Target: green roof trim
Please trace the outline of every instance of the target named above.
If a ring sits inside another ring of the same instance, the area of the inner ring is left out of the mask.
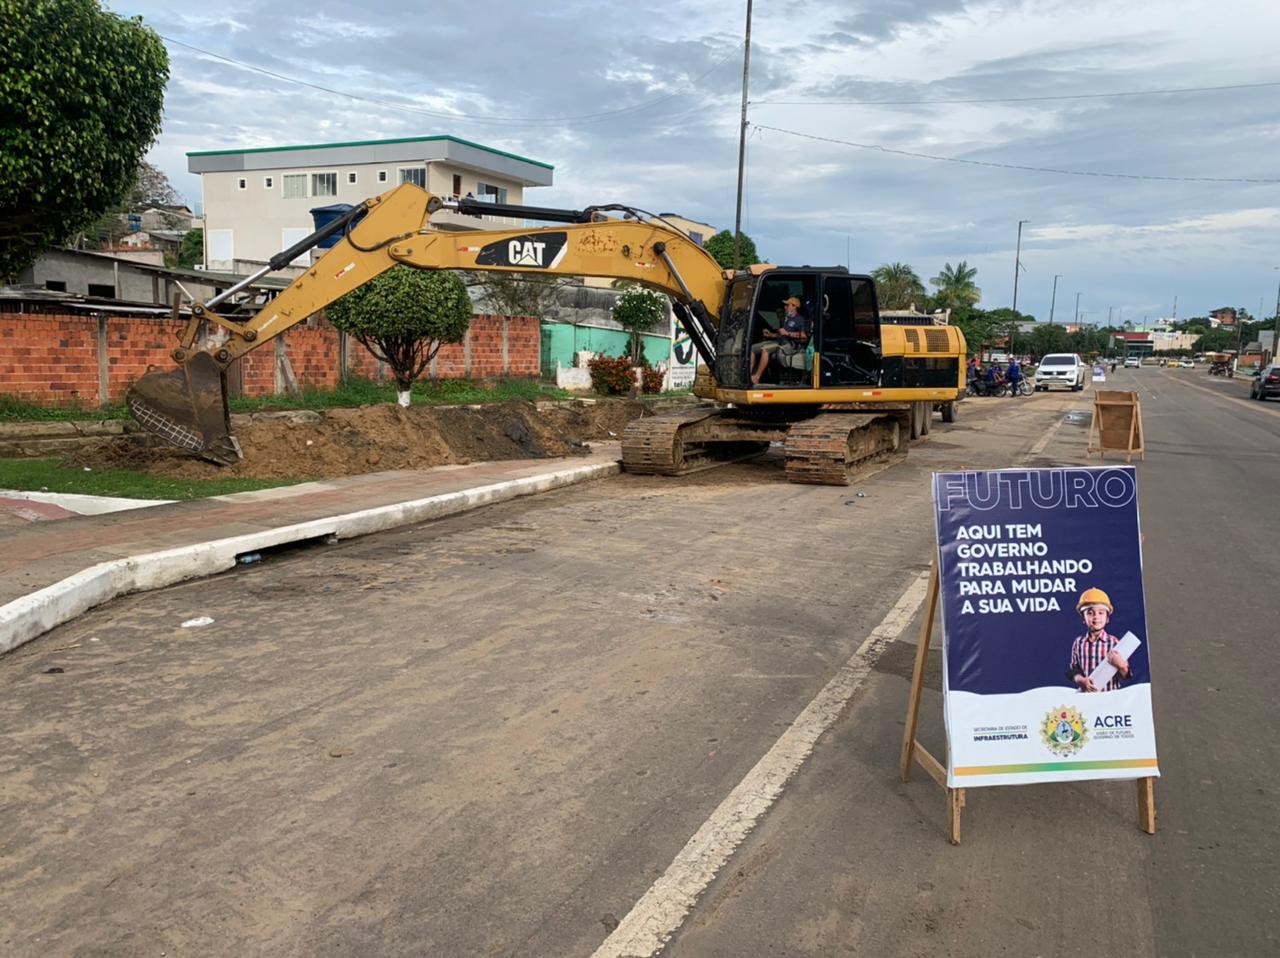
[[[372,146],[405,143],[439,141],[444,140],[475,148],[501,156],[554,171],[553,165],[531,159],[450,135],[424,136],[365,141],[358,141],[275,147],[186,152],[186,156],[191,157],[279,152],[346,147]]]

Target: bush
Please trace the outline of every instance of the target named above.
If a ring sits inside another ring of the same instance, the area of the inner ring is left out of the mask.
[[[628,395],[635,386],[635,378],[630,358],[626,356],[613,357],[598,355],[589,361],[588,366],[593,391],[606,395]]]
[[[598,355],[589,361],[588,365],[593,391],[606,395],[629,395],[636,386],[636,367],[632,366],[630,358],[626,356],[612,357]],[[644,394],[656,394],[662,391],[664,375],[662,370],[650,365],[646,360],[639,368],[641,389]]]
[[[646,394],[653,394],[660,393],[662,390],[664,375],[663,371],[646,363],[641,368],[642,392]]]

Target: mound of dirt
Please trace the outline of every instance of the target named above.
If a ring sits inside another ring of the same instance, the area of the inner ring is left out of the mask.
[[[631,420],[644,414],[644,405],[632,400],[546,405],[541,409],[528,402],[460,407],[402,407],[392,404],[315,412],[263,413],[233,417],[233,429],[245,457],[234,466],[222,467],[196,459],[164,444],[142,444],[124,439],[77,453],[74,462],[95,468],[129,468],[177,478],[203,479],[237,477],[271,480],[307,478],[316,479],[387,470],[421,468],[477,461],[585,455],[589,440],[616,440]]]

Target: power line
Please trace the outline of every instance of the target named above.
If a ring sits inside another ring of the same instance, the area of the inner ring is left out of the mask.
[[[1280,81],[1267,81],[1257,83],[1199,87],[1060,95],[977,98],[868,100],[824,100],[810,99],[789,101],[777,100],[752,101],[752,105],[824,106],[842,105],[887,106],[891,105],[972,104],[1014,102],[1035,102],[1146,96],[1212,92],[1275,87],[1280,86]]]
[[[488,116],[431,110],[368,97],[328,87],[269,70],[265,68],[197,47],[191,44],[160,34],[163,41],[214,59],[279,80],[310,88],[324,93],[407,113],[436,118],[487,123],[509,123],[517,125],[533,125],[600,120],[644,110],[692,91],[693,87],[733,57],[742,48],[740,44],[702,73],[690,80],[684,89],[674,91],[639,104],[595,113],[555,117],[522,117]]]
[[[1242,183],[1268,184],[1280,183],[1280,179],[1221,177],[1177,176],[1060,169],[936,155],[890,148],[879,145],[858,143],[759,124],[755,124],[757,129],[769,130],[791,136],[891,154],[954,163],[1004,169],[1078,176],[1180,182]]]

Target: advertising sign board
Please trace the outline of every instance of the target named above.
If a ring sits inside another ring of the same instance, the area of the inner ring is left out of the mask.
[[[954,788],[1091,779],[1147,778],[1157,776],[1135,471],[1129,466],[935,473],[934,480],[944,651],[944,710],[948,745],[947,785]]]
[[[679,320],[672,314],[671,321],[671,342],[668,389],[681,389],[690,388],[694,381],[698,355],[688,334]]]

